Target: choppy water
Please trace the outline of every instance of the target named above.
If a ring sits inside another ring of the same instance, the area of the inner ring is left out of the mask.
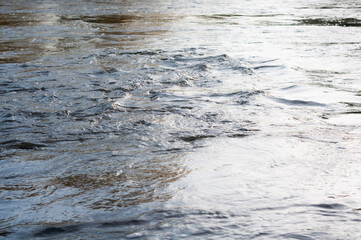
[[[155,1],[54,1],[4,1],[0,4],[0,238],[9,239],[37,238],[42,239],[253,239],[361,239],[361,164],[361,2],[357,0],[344,1],[328,0],[223,1],[217,0]]]

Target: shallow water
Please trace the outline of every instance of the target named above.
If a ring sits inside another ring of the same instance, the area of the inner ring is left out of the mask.
[[[361,3],[357,1],[313,0],[309,1],[279,0],[268,2],[258,0],[242,1],[147,1],[44,1],[1,1],[0,10],[0,239],[120,239],[124,238],[147,239],[357,239],[361,237],[361,190],[359,162],[361,158]]]

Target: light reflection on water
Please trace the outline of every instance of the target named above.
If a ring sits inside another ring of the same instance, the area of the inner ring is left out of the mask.
[[[300,238],[307,236],[313,237],[317,239],[326,237],[337,238],[343,237],[344,231],[355,231],[359,223],[358,205],[360,200],[358,178],[360,169],[357,167],[360,151],[352,152],[346,150],[350,142],[354,143],[360,140],[350,139],[342,143],[321,139],[326,130],[336,135],[341,134],[339,129],[320,129],[314,133],[313,140],[299,134],[292,137],[277,136],[257,136],[246,139],[222,139],[211,142],[207,147],[196,153],[189,155],[186,163],[193,171],[178,183],[185,188],[168,204],[173,207],[182,204],[193,209],[211,209],[219,212],[236,215],[228,218],[233,219],[238,227],[233,233],[245,235],[233,235],[248,238],[253,237],[258,233],[262,233],[268,238],[281,238],[288,234],[287,238],[292,238],[291,235],[296,235]],[[229,221],[217,222],[218,227],[228,226]],[[347,156],[339,156],[347,152]],[[342,222],[348,222],[346,227]],[[282,231],[283,235],[276,235]]]
[[[189,238],[333,239],[359,239],[360,206],[359,161],[361,156],[360,107],[360,70],[361,36],[359,11],[361,7],[358,1],[305,1],[283,0],[267,2],[258,0],[246,1],[83,1],[21,1],[0,3],[0,209],[0,238],[37,238],[54,239],[95,238],[99,239],[130,238],[172,239]]]

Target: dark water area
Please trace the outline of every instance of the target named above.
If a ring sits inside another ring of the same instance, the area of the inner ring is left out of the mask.
[[[359,239],[361,223],[361,4],[359,0],[343,1],[328,0],[316,1],[277,0],[268,2],[257,0],[241,1],[195,0],[135,1],[56,1],[52,0],[26,1],[5,1],[0,3],[0,239]]]

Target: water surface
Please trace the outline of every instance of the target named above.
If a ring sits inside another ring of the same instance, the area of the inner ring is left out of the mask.
[[[360,171],[361,141],[361,21],[359,1],[309,1],[279,0],[268,2],[258,0],[242,1],[147,1],[2,1],[0,8],[0,239],[117,239],[121,238],[158,239],[358,239],[361,217]]]

